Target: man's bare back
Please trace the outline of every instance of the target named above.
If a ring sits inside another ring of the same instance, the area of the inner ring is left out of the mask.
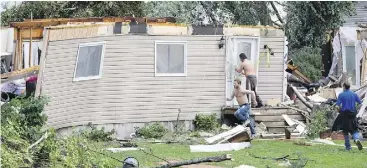
[[[237,68],[236,69],[237,72],[242,74],[246,76],[246,77],[250,75],[256,75],[255,69],[251,61],[247,60],[243,60],[245,61],[241,62],[239,67]]]

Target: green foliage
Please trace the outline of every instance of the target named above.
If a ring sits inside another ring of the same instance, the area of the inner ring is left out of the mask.
[[[2,5],[5,10],[1,14],[1,23],[3,26],[15,21],[23,21],[23,19],[30,19],[32,11],[33,19],[58,18],[88,17],[97,17],[120,16],[130,16],[135,15],[136,17],[143,16],[144,2],[140,1],[23,1],[19,4],[10,6],[11,2],[3,3]]]
[[[146,4],[145,11],[146,15],[150,17],[175,17],[179,23],[196,24],[210,24],[212,23],[217,24],[230,23],[235,24],[256,25],[260,22],[261,24],[266,25],[272,25],[270,18],[269,11],[267,7],[268,2],[237,1],[224,1],[222,2],[216,1],[152,1]]]
[[[48,149],[51,149],[49,154],[50,156],[50,162],[48,162],[47,167],[80,167],[84,168],[95,167],[115,167],[116,165],[112,162],[110,158],[106,157],[93,151],[97,151],[102,152],[102,147],[93,141],[91,141],[85,137],[75,134],[66,138],[57,138],[54,133],[53,136],[49,138],[44,144]]]
[[[340,27],[344,21],[344,17],[355,14],[354,2],[350,1],[287,1],[285,9],[287,13],[285,28],[285,32],[289,42],[290,49],[305,47],[305,46],[312,47],[320,47],[325,41],[327,32]]]
[[[168,131],[161,123],[156,123],[158,122],[151,124],[149,124],[141,128],[137,129],[137,133],[138,135],[148,139],[149,138],[154,138],[158,139],[163,137]]]
[[[82,135],[88,139],[94,141],[100,142],[107,141],[111,141],[114,139],[111,137],[115,132],[115,130],[114,129],[110,131],[105,131],[105,128],[103,127],[100,129],[99,129],[91,123],[88,123],[88,128],[84,130],[83,129]]]
[[[197,130],[210,131],[217,129],[219,126],[219,124],[217,120],[216,115],[215,113],[214,113],[210,115],[198,114],[195,117],[194,124]]]
[[[40,98],[14,99],[8,103],[2,106],[1,111],[2,116],[1,117],[1,142],[2,140],[1,149],[4,155],[1,155],[2,162],[2,166],[7,167],[7,166],[14,167],[28,167],[32,165],[37,158],[31,153],[27,152],[27,147],[32,143],[39,139],[42,135],[42,127],[46,124],[47,118],[42,112],[44,107],[48,102],[46,98],[42,97]]]
[[[320,77],[322,74],[321,69],[322,71],[322,62],[321,51],[319,48],[314,48],[306,47],[299,49],[295,49],[289,53],[289,57],[293,60],[295,65],[300,67],[300,71],[307,77],[312,81],[317,81],[321,78]]]
[[[315,107],[315,111],[314,109],[311,115],[311,121],[308,125],[307,130],[308,130],[308,134],[307,136],[311,138],[316,138],[320,136],[320,133],[328,129],[328,117],[329,115],[332,111],[329,107],[325,106],[324,107],[318,106],[320,107]]]

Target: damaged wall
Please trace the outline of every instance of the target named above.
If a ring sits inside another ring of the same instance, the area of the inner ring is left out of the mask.
[[[113,124],[115,128],[125,124],[158,121],[173,121],[177,119],[178,108],[181,108],[180,120],[193,120],[197,113],[220,113],[221,108],[225,103],[226,82],[225,77],[225,67],[226,61],[225,48],[219,49],[218,45],[222,35],[216,36],[191,35],[173,36],[121,35],[111,35],[106,36],[50,41],[46,58],[46,63],[42,85],[42,94],[49,96],[51,101],[45,109],[49,119],[47,123],[56,128],[62,128],[90,123],[99,124]],[[284,33],[277,29],[260,29],[260,57],[264,53],[263,46],[268,45],[274,51],[274,56],[270,56],[270,67],[266,60],[266,56],[260,58],[258,84],[258,92],[263,100],[276,99],[282,99],[285,79],[284,74]],[[155,77],[155,41],[187,41],[187,77]],[[99,79],[73,82],[73,78],[79,44],[97,42],[105,41],[106,45],[103,64],[102,78]],[[124,136],[134,131],[132,127],[117,134]]]
[[[195,117],[195,113],[205,112],[210,113],[219,111],[225,100],[225,87],[224,66],[225,58],[224,49],[218,49],[219,38],[214,36],[208,37],[200,36],[196,37],[160,36],[111,36],[103,37],[57,41],[50,42],[47,55],[46,66],[44,70],[44,79],[41,93],[47,95],[52,99],[45,111],[49,118],[49,124],[58,128],[86,124],[91,121],[96,124],[113,123],[125,123],[159,121],[173,121],[177,119],[177,109],[181,108],[182,112],[180,116],[182,120],[191,120]],[[187,77],[154,77],[154,44],[154,40],[187,41]],[[102,79],[72,82],[79,43],[101,42],[106,40],[106,47],[103,65],[103,75]]]

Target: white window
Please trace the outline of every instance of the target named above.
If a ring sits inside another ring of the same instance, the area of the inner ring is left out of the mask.
[[[186,76],[187,72],[187,46],[186,42],[160,42],[156,41],[155,44],[155,76]]]
[[[101,77],[102,75],[102,69],[105,47],[105,42],[95,42],[97,43],[92,43],[80,44],[79,46],[74,75],[74,81],[88,80],[93,79],[97,79]]]

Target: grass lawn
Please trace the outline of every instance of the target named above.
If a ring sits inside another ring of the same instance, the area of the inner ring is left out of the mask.
[[[367,152],[365,148],[360,152],[357,148],[353,148],[352,151],[345,151],[343,147],[325,145],[305,146],[295,145],[292,141],[272,140],[253,140],[251,148],[238,151],[211,153],[190,153],[188,145],[168,144],[149,144],[137,143],[142,148],[144,148],[148,151],[150,147],[153,154],[168,160],[173,160],[177,161],[182,160],[188,160],[196,158],[202,158],[224,154],[231,154],[234,159],[233,161],[226,161],[215,163],[205,163],[207,164],[220,166],[228,168],[236,167],[242,165],[242,164],[254,166],[259,168],[272,167],[281,167],[277,164],[282,163],[272,160],[268,160],[254,158],[249,154],[251,153],[257,156],[270,157],[280,157],[288,154],[297,158],[296,153],[300,153],[302,158],[304,157],[315,161],[308,161],[306,167],[313,168],[342,168],[346,167],[361,168],[367,168]],[[140,151],[127,151],[127,152],[116,154],[110,154],[116,158],[123,159],[129,156],[136,157],[140,163],[140,167],[154,167],[165,162],[152,156],[147,155]],[[343,144],[343,141],[334,141],[339,144]],[[363,142],[363,146],[367,146],[367,142]]]

